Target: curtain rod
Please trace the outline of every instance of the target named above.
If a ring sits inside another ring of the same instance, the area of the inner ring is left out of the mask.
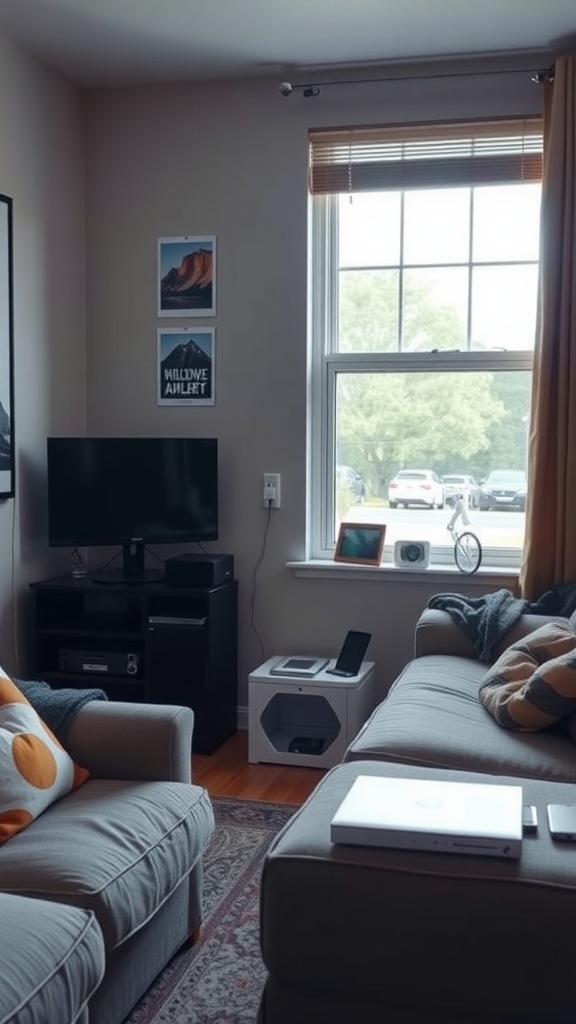
[[[482,75],[496,75],[523,74],[530,73],[532,81],[538,84],[554,80],[554,64],[550,68],[530,71],[529,69],[512,69],[441,72],[427,74],[359,79],[350,79],[311,83],[298,83],[282,82],[279,88],[280,94],[284,97],[288,97],[294,92],[301,92],[305,98],[314,98],[320,95],[320,89],[324,87],[348,85],[386,83],[390,82],[426,80],[444,78],[476,77]]]

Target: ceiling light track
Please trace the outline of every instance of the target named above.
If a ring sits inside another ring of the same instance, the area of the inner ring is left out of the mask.
[[[493,75],[529,74],[533,82],[539,84],[554,81],[554,65],[547,69],[534,70],[518,68],[458,71],[399,76],[395,75],[373,78],[349,79],[310,83],[298,83],[282,82],[279,88],[280,94],[286,98],[297,92],[301,92],[304,98],[315,98],[320,95],[321,88],[336,86],[372,84],[408,81],[470,77]]]

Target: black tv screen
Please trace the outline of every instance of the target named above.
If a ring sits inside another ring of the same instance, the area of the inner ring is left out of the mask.
[[[211,541],[218,539],[218,446],[215,438],[109,438],[50,437],[47,442],[48,520],[48,539],[51,546],[76,546],[122,545],[125,549],[136,546],[143,558],[143,545]]]

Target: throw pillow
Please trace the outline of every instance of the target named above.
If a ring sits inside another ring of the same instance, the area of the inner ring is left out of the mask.
[[[26,827],[51,804],[85,782],[89,776],[88,771],[76,765],[18,688],[0,667],[0,843],[4,842]]]
[[[569,624],[550,622],[510,646],[492,666],[480,684],[480,700],[501,726],[508,729],[534,731],[547,727],[576,710],[576,634]]]

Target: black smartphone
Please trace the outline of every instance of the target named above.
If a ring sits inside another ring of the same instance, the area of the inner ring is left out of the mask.
[[[325,670],[329,673],[346,677],[352,677],[357,675],[360,669],[365,654],[371,639],[371,634],[366,632],[351,630],[347,634],[335,665],[333,668]]]

